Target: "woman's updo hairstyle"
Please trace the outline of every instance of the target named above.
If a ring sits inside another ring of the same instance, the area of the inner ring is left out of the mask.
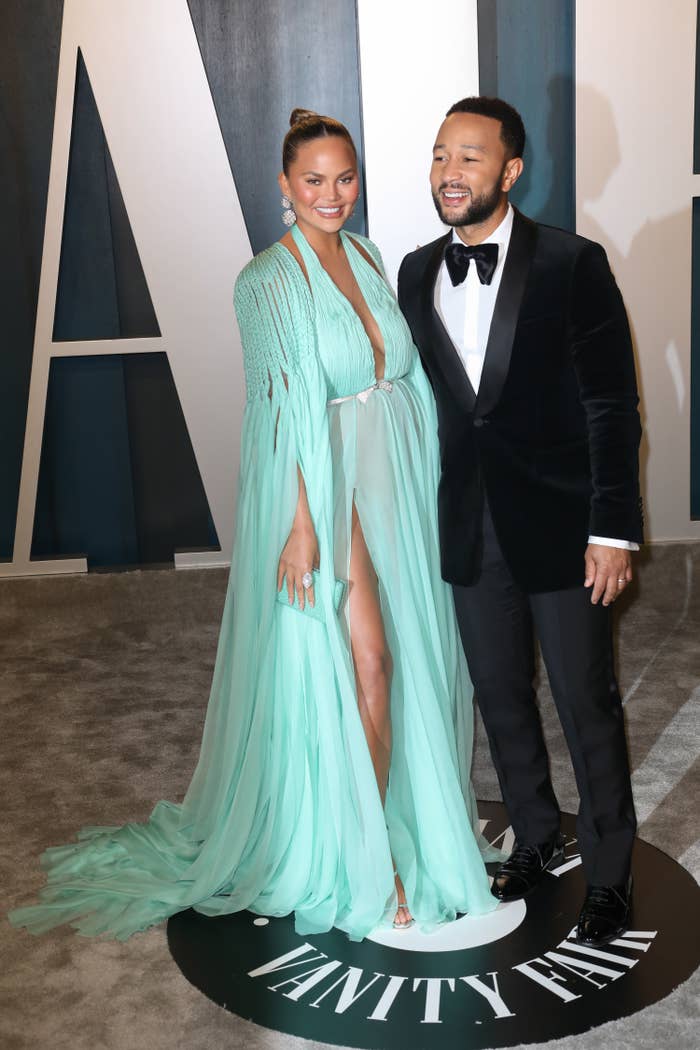
[[[313,111],[301,108],[295,108],[292,112],[290,118],[290,127],[284,139],[282,154],[282,165],[284,173],[288,175],[290,166],[294,161],[300,146],[321,137],[332,136],[343,138],[348,143],[357,158],[357,152],[349,131],[341,122],[331,117],[320,115]]]

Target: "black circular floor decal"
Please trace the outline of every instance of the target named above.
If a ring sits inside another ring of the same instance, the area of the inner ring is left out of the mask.
[[[264,919],[248,912],[208,919],[191,910],[174,916],[167,925],[170,951],[185,977],[214,1002],[267,1028],[323,1042],[373,1050],[421,1050],[438,1045],[442,1048],[494,1048],[561,1038],[631,1014],[665,997],[700,965],[700,888],[687,871],[658,849],[637,839],[633,863],[635,886],[630,931],[601,950],[578,945],[572,937],[586,887],[575,840],[575,818],[564,813],[562,827],[568,838],[565,860],[525,901],[501,906],[489,916],[459,919],[431,933],[385,930],[357,944],[338,931],[301,938],[295,933],[292,918]],[[479,808],[487,838],[508,850],[513,841],[503,805],[481,802]]]

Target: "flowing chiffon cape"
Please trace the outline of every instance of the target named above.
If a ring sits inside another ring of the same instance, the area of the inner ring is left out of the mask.
[[[484,913],[495,908],[482,859],[501,856],[481,839],[469,774],[472,744],[471,688],[450,605],[435,618],[409,606],[421,600],[421,568],[404,567],[406,620],[395,625],[415,664],[404,667],[420,685],[410,711],[398,710],[387,805],[382,806],[358,709],[354,673],[343,617],[334,612],[334,547],[333,466],[329,436],[327,380],[318,354],[314,297],[295,258],[279,242],[252,260],[237,280],[234,301],[243,343],[247,393],[244,415],[234,551],[199,761],[182,804],[159,801],[146,823],[83,828],[76,843],[48,849],[41,858],[48,877],[38,903],[13,910],[9,921],[37,933],[67,922],[83,933],[124,939],[189,906],[210,917],[243,909],[274,917],[294,912],[297,932],[307,934],[338,927],[357,940],[394,915],[394,863],[401,873],[413,915],[426,925],[453,918],[458,912]],[[298,466],[303,475],[321,554],[316,600],[323,609],[325,623],[281,607],[276,599],[276,568],[293,519],[298,495]],[[439,465],[434,400],[416,354],[409,381],[418,425],[407,485],[419,484],[423,507],[435,508]],[[422,689],[440,692],[441,701],[421,706]],[[370,241],[358,239],[381,269],[380,257]],[[437,530],[434,522],[407,522],[406,528]],[[412,502],[397,511],[416,517]]]

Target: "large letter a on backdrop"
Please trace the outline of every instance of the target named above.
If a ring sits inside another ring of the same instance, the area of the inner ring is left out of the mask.
[[[233,281],[252,252],[186,0],[123,0],[111,5],[88,0],[65,0],[43,253],[13,560],[0,565],[0,576],[87,571],[85,558],[31,561],[31,547],[49,370],[52,357],[154,352],[166,351],[221,547],[220,554],[177,553],[177,565],[225,563],[229,558],[233,535],[234,493],[239,451],[239,427],[243,398],[242,362],[232,307]],[[61,247],[78,47],[83,54],[162,336],[158,338],[54,342],[52,336]]]

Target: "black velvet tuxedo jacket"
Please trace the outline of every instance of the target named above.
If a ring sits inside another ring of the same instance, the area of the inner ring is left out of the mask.
[[[503,554],[517,584],[527,592],[549,591],[583,584],[584,556],[589,534],[641,542],[642,520],[638,478],[638,450],[641,432],[633,353],[624,305],[601,245],[570,233],[534,223],[517,211],[495,306],[478,394],[473,390],[461,360],[434,307],[434,286],[450,233],[406,256],[399,272],[398,297],[436,396],[442,471],[438,499],[442,570],[444,580],[467,586],[479,575],[484,498],[485,493]]]

